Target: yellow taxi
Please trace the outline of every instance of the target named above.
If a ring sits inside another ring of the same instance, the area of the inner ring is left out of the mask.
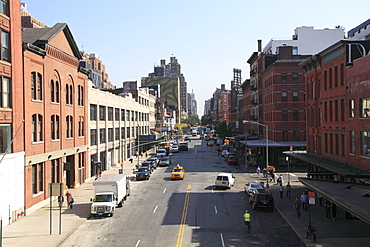
[[[171,173],[171,180],[180,179],[184,179],[185,173],[185,171],[183,167],[181,167],[178,163],[178,165],[174,167]]]
[[[213,141],[209,141],[208,143],[207,141],[207,146],[214,146],[214,142]]]
[[[207,135],[205,135],[204,138],[205,141],[210,141],[211,139],[211,137]]]

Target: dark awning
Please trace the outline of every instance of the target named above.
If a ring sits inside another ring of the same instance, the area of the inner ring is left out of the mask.
[[[306,142],[292,141],[279,142],[275,142],[270,140],[268,140],[268,146],[271,147],[291,147],[289,146],[296,147],[306,147]],[[262,147],[266,146],[266,140],[264,139],[262,140],[254,140],[240,141],[243,143],[247,146],[251,146]]]

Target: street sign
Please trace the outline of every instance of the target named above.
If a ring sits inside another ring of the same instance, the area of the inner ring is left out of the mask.
[[[315,204],[315,192],[308,192],[309,202],[309,204]]]

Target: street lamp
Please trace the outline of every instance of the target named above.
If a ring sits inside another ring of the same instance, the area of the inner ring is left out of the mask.
[[[265,125],[254,121],[244,120],[243,119],[243,123],[250,123],[259,125],[266,128],[266,188],[269,188],[268,179],[268,125]]]

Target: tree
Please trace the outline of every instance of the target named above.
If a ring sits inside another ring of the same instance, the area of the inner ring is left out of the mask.
[[[187,123],[186,124],[194,126],[195,125],[199,122],[199,118],[198,115],[194,114],[191,115],[190,114],[188,118],[183,120],[183,123]]]
[[[212,123],[212,118],[208,115],[203,115],[201,119],[201,124],[204,126],[213,124]]]
[[[215,129],[217,134],[218,134],[220,138],[224,139],[226,137],[230,137],[232,132],[231,133],[231,129],[226,122],[222,121],[223,122],[219,122],[216,126]]]

